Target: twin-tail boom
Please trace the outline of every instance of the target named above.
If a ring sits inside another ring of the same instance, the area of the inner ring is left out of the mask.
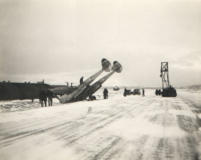
[[[99,75],[105,71],[108,72],[110,71],[111,64],[107,59],[103,58],[101,61],[102,69],[93,75],[91,76],[83,82],[83,83],[79,85],[77,89],[75,90],[70,94],[65,94],[61,96],[57,96],[58,100],[59,98],[60,103],[66,103],[76,101],[78,100],[78,98],[85,90]]]
[[[113,62],[112,71],[106,75],[90,86],[78,97],[79,100],[83,100],[87,98],[88,97],[92,96],[95,92],[101,88],[103,83],[116,72],[119,73],[122,71],[122,67],[120,63],[116,61]]]

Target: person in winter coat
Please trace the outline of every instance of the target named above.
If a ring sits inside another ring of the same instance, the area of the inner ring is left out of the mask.
[[[48,104],[48,106],[52,106],[53,102],[53,94],[49,89],[47,92]]]
[[[81,77],[80,80],[80,85],[84,83],[83,82],[84,77]]]
[[[44,105],[47,106],[47,98],[46,91],[42,90],[42,92],[41,90],[39,94],[39,98],[41,105],[42,108]]]
[[[105,100],[106,99],[108,98],[108,91],[106,87],[103,92],[103,96]]]
[[[145,91],[143,87],[142,92],[142,96],[145,96]]]

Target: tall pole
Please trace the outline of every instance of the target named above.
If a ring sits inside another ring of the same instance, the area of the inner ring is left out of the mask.
[[[165,88],[170,86],[169,79],[169,75],[168,62],[161,62],[161,76],[160,74],[162,81],[162,88]]]

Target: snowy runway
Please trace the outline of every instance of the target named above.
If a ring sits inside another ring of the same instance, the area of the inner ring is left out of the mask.
[[[161,98],[151,94],[145,97],[137,96],[122,97],[122,95],[116,95],[107,100],[101,100],[90,102],[80,102],[44,108],[40,108],[19,112],[14,112],[0,113],[0,156],[2,160],[19,160],[23,159],[30,160],[43,160],[41,159],[56,160],[109,160],[159,160],[163,159],[180,160],[195,160],[200,158],[200,148],[201,134],[199,130],[199,120],[197,116],[193,111],[188,100],[181,96],[174,98]]]

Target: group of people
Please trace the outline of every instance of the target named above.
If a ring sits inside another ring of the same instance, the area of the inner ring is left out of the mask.
[[[53,102],[53,93],[49,90],[42,90],[39,94],[39,98],[41,106],[41,107],[45,106],[46,108],[47,104],[48,106],[52,106]],[[48,101],[48,104],[47,103]]]
[[[160,89],[156,89],[155,91],[155,95],[157,95],[157,96],[162,94],[162,91]]]

